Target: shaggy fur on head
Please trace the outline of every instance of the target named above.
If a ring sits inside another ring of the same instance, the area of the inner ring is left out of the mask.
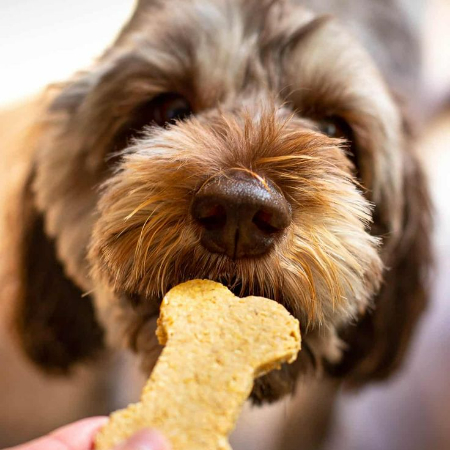
[[[279,301],[300,320],[305,345],[296,364],[256,381],[254,398],[269,401],[291,391],[298,373],[314,370],[345,378],[355,384],[386,376],[398,365],[426,300],[426,272],[429,262],[429,212],[427,192],[400,109],[369,56],[333,18],[315,15],[294,1],[194,0],[143,1],[117,41],[92,68],[57,90],[42,127],[23,201],[27,223],[23,231],[21,279],[23,286],[17,315],[23,341],[32,358],[51,369],[67,371],[74,363],[96,355],[102,346],[102,329],[111,345],[128,345],[143,356],[145,370],[150,370],[159,349],[152,332],[162,296],[174,285],[194,277],[221,281],[239,295],[262,295]],[[207,251],[200,243],[201,230],[189,213],[193,196],[204,183],[233,169],[245,171],[263,183],[277,187],[292,208],[292,222],[265,256],[235,260]],[[193,115],[160,128],[147,118],[153,100],[163,93],[177,93],[189,102]],[[339,140],[320,132],[321,121],[335,117],[349,125],[351,133]],[[47,248],[41,271],[33,271],[28,261],[39,245]],[[39,282],[42,272],[55,286]],[[95,323],[93,308],[101,326]]]

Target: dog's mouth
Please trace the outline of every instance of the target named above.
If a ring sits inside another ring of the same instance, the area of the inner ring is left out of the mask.
[[[219,277],[218,279],[212,280],[221,284],[225,286],[235,295],[239,297],[257,296],[269,298],[268,293],[264,293],[264,290],[256,286],[251,287],[244,284],[241,280],[231,279],[227,277]],[[274,298],[270,298],[271,300],[275,300]]]
[[[286,308],[290,314],[294,315],[294,312],[290,304],[283,295],[279,292],[268,292],[262,288],[258,284],[251,287],[245,285],[240,281],[236,280],[231,282],[225,278],[223,279],[219,277],[219,278],[213,281],[220,283],[227,287],[235,296],[243,298],[251,296],[262,297],[278,302]]]
[[[263,287],[256,284],[251,285],[251,286],[234,276],[223,275],[215,278],[199,277],[203,279],[209,279],[221,284],[226,287],[236,296],[242,298],[252,296],[268,298],[269,299],[277,302],[284,306],[292,315],[293,313],[292,308],[290,308],[290,304],[286,300],[282,294],[274,292],[268,292]],[[167,291],[164,295],[172,288],[175,287],[175,284],[168,287]],[[191,279],[186,279],[177,284],[188,281]],[[163,295],[159,300],[162,301]]]
[[[291,312],[289,306],[282,295],[277,295],[272,292],[270,293],[266,291],[262,287],[255,285],[250,286],[235,278],[226,276],[222,276],[217,278],[199,277],[199,279],[210,279],[210,280],[221,284],[226,287],[236,296],[242,298],[252,296],[263,297],[277,302],[281,304]],[[143,301],[145,296],[137,293],[129,293],[128,296],[131,302],[135,305],[137,305]],[[170,284],[165,292],[161,295],[157,301],[158,307],[159,307],[163,297],[174,287],[178,284],[189,281],[195,278],[186,279],[174,284]]]

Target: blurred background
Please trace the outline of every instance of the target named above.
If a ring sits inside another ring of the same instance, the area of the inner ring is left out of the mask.
[[[423,81],[427,119],[421,132],[419,150],[428,172],[436,211],[436,226],[434,238],[437,260],[432,303],[415,338],[409,361],[400,373],[388,383],[368,388],[357,394],[341,394],[336,419],[326,450],[450,450],[450,186],[450,0],[428,0],[423,14],[419,18],[423,57]],[[87,0],[69,1],[47,0],[0,0],[0,113],[36,93],[48,83],[65,79],[79,69],[88,67],[92,61],[111,41],[133,9],[132,0]],[[295,417],[309,412],[296,410],[296,399],[287,399],[274,406],[257,409],[247,407],[232,438],[234,450],[272,450],[283,434],[295,434]],[[0,431],[2,427],[2,398],[0,398]],[[1,365],[0,371],[8,371],[7,365]],[[119,393],[125,400],[127,393]],[[0,362],[2,348],[0,343]]]

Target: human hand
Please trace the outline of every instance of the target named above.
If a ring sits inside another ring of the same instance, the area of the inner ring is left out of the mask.
[[[97,432],[107,421],[107,417],[96,417],[82,420],[58,429],[48,435],[24,444],[4,450],[92,450],[94,438]],[[150,430],[142,430],[123,443],[112,450],[171,450],[166,440],[157,432]]]

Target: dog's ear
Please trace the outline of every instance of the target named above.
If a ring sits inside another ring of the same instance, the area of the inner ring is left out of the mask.
[[[407,142],[405,146],[403,170],[403,194],[404,202],[401,229],[396,239],[385,235],[384,251],[382,253],[386,269],[382,288],[375,299],[373,308],[366,312],[356,325],[349,326],[342,331],[342,337],[347,346],[342,362],[337,366],[329,368],[332,375],[346,377],[349,385],[355,387],[372,380],[382,380],[391,374],[401,363],[419,319],[427,304],[429,289],[429,275],[432,264],[431,235],[431,207],[426,180],[420,164],[410,150],[413,144],[411,130],[405,120],[404,127]],[[373,233],[382,237],[388,228],[381,217],[384,216],[377,205],[374,215]]]
[[[109,74],[110,64],[101,62],[89,72],[80,73],[66,83],[54,86],[44,99],[45,110],[35,121],[36,132],[31,141],[26,143],[34,147],[32,158],[33,166],[27,181],[24,185],[22,197],[18,202],[23,210],[19,213],[14,213],[23,230],[14,230],[15,235],[19,234],[19,258],[18,267],[20,283],[15,321],[22,344],[30,358],[43,367],[54,372],[67,372],[74,364],[95,357],[103,346],[103,332],[96,320],[93,304],[90,298],[82,293],[92,289],[86,254],[93,224],[98,196],[98,187],[110,173],[110,168],[106,162],[112,137],[109,133],[111,128],[105,111],[112,109],[98,102],[96,87],[100,84],[112,89],[108,83],[100,83],[101,78]]]
[[[92,302],[88,296],[84,296],[81,290],[65,275],[63,265],[58,261],[54,241],[45,233],[43,215],[36,209],[32,192],[33,174],[30,174],[23,191],[20,222],[22,226],[19,253],[19,295],[14,320],[20,341],[28,357],[42,368],[53,373],[67,373],[74,364],[90,359],[97,355],[103,346],[103,333],[95,319]]]
[[[36,178],[36,171],[33,167],[23,184],[14,213],[14,223],[19,225],[21,229],[12,230],[13,235],[18,238],[15,250],[15,269],[19,283],[12,324],[27,355],[41,367],[55,373],[66,373],[76,363],[95,357],[103,345],[103,333],[95,318],[91,299],[83,294],[81,290],[66,276],[63,265],[58,259],[54,240],[46,234],[43,214],[36,206],[35,195],[32,188]],[[76,99],[80,97],[79,88],[73,88],[64,98],[60,98],[61,106],[54,103],[53,107],[69,110],[76,108]],[[37,136],[33,134],[31,141],[35,145]]]

